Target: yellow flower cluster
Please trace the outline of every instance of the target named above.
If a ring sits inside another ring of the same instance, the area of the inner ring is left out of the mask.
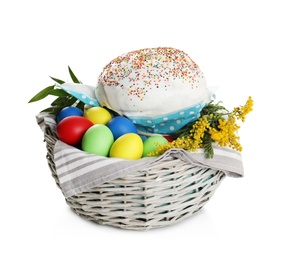
[[[239,142],[240,138],[237,134],[237,130],[241,127],[237,124],[237,120],[244,122],[247,114],[253,110],[253,101],[251,97],[249,97],[245,105],[234,108],[232,112],[224,112],[227,111],[224,107],[210,103],[204,109],[205,112],[201,111],[201,116],[195,123],[190,125],[190,130],[188,129],[186,133],[180,135],[177,139],[170,143],[163,145],[158,145],[158,149],[150,154],[150,156],[160,155],[169,149],[174,148],[179,148],[195,152],[199,148],[204,148],[207,158],[213,158],[213,150],[212,143],[215,142],[220,146],[229,147],[241,151],[242,147]]]
[[[153,156],[162,154],[169,149],[174,148],[179,148],[184,149],[188,151],[195,151],[199,148],[203,148],[203,139],[205,134],[210,128],[210,124],[208,120],[208,116],[201,116],[195,123],[190,131],[190,134],[180,137],[170,143],[162,145],[158,145],[158,149],[154,152],[150,153],[149,156]]]
[[[240,137],[236,135],[237,131],[240,127],[236,124],[236,120],[234,116],[229,116],[228,120],[223,119],[219,119],[219,122],[218,129],[212,127],[209,131],[212,140],[216,142],[221,146],[227,147],[225,146],[227,146],[237,150],[241,152],[242,148],[239,142]]]
[[[205,116],[200,117],[193,126],[194,127],[190,130],[190,134],[193,138],[195,142],[196,140],[196,145],[198,148],[202,144],[202,140],[206,131],[210,128],[210,124],[208,120],[208,116],[204,115]]]
[[[245,105],[240,107],[235,107],[232,114],[238,119],[239,119],[243,122],[245,121],[246,117],[247,114],[253,110],[253,100],[250,95]]]

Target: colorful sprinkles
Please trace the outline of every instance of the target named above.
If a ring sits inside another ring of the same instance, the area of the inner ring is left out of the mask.
[[[142,101],[147,92],[153,88],[158,88],[162,87],[166,90],[173,85],[170,80],[174,80],[178,77],[184,83],[190,83],[191,88],[198,88],[199,86],[198,82],[195,78],[199,77],[203,78],[203,75],[196,63],[184,52],[177,49],[160,47],[161,48],[148,48],[130,52],[120,56],[113,60],[107,65],[104,68],[102,73],[100,74],[99,79],[105,87],[111,86],[114,87],[118,86],[124,89],[124,86],[119,82],[123,79],[128,79],[129,84],[133,82],[129,88],[128,94],[130,97],[130,101],[132,100],[131,96],[135,96]],[[138,85],[138,81],[143,82],[143,84]],[[135,70],[135,74],[131,72]]]

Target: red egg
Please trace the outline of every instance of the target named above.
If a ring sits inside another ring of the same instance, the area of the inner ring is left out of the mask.
[[[56,133],[59,139],[65,143],[74,146],[80,144],[82,138],[85,133],[93,124],[91,121],[83,117],[79,116],[70,116],[65,118],[59,122],[56,128]]]
[[[167,142],[172,142],[173,140],[174,139],[169,136],[165,136],[163,137],[169,141]]]

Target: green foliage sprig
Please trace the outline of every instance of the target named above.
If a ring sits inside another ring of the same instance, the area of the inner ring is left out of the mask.
[[[80,101],[62,89],[60,88],[55,84],[52,85],[47,87],[43,89],[30,99],[28,103],[30,103],[38,101],[43,99],[50,95],[53,96],[57,96],[57,98],[51,103],[50,107],[46,108],[40,112],[46,112],[53,115],[57,115],[62,108],[69,106],[75,106],[80,109],[84,111],[84,102]],[[74,83],[81,83],[75,75],[69,66],[68,67],[69,75]],[[50,78],[54,81],[59,84],[61,84],[65,83],[65,81],[50,76]]]
[[[161,155],[167,150],[173,148],[181,148],[186,150],[195,152],[199,148],[204,148],[206,158],[213,158],[214,155],[213,142],[223,147],[229,147],[238,151],[242,151],[242,147],[239,141],[239,136],[237,135],[237,131],[240,127],[237,123],[238,119],[244,122],[247,114],[253,110],[253,99],[249,96],[245,105],[236,107],[230,112],[223,106],[219,102],[215,104],[213,100],[210,102],[201,110],[199,119],[192,123],[187,124],[186,126],[176,133],[175,139],[173,142],[163,145],[158,145],[158,149],[149,155]]]

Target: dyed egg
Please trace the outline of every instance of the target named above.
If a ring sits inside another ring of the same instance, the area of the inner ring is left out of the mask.
[[[168,136],[164,136],[165,140],[166,138],[168,142],[173,142],[174,139],[170,136],[166,135]]]
[[[56,120],[57,120],[58,123],[63,119],[70,116],[83,116],[83,111],[76,107],[70,106],[68,107],[66,107],[61,110],[57,116]]]
[[[168,140],[164,137],[160,135],[154,135],[156,136],[151,136],[146,139],[143,144],[143,157],[149,156],[148,155],[148,154],[157,150],[159,145],[167,144],[168,142]]]
[[[138,132],[137,128],[136,127],[132,122],[132,121],[127,118],[123,116],[118,116],[113,118],[112,118],[107,125],[112,132],[115,140],[119,137],[125,134],[129,133],[133,133],[137,134]]]
[[[142,157],[143,149],[143,143],[141,138],[138,134],[132,133],[128,133],[119,137],[113,144],[110,150],[109,156],[112,157],[117,157],[127,159],[139,159]]]
[[[93,126],[93,123],[87,119],[81,116],[70,116],[63,119],[57,124],[56,131],[57,136],[59,139],[67,144],[71,145],[76,146],[80,143],[83,136],[88,129],[92,126]]]
[[[103,156],[108,156],[109,152],[110,149],[114,141],[114,138],[112,133],[108,127],[106,125],[102,124],[96,124],[89,128],[85,133],[82,139],[82,150],[87,152],[90,153]]]
[[[94,124],[102,124],[106,125],[112,118],[112,116],[108,110],[104,108],[100,107],[92,107],[90,108],[89,108],[85,111],[83,116],[88,119]]]

